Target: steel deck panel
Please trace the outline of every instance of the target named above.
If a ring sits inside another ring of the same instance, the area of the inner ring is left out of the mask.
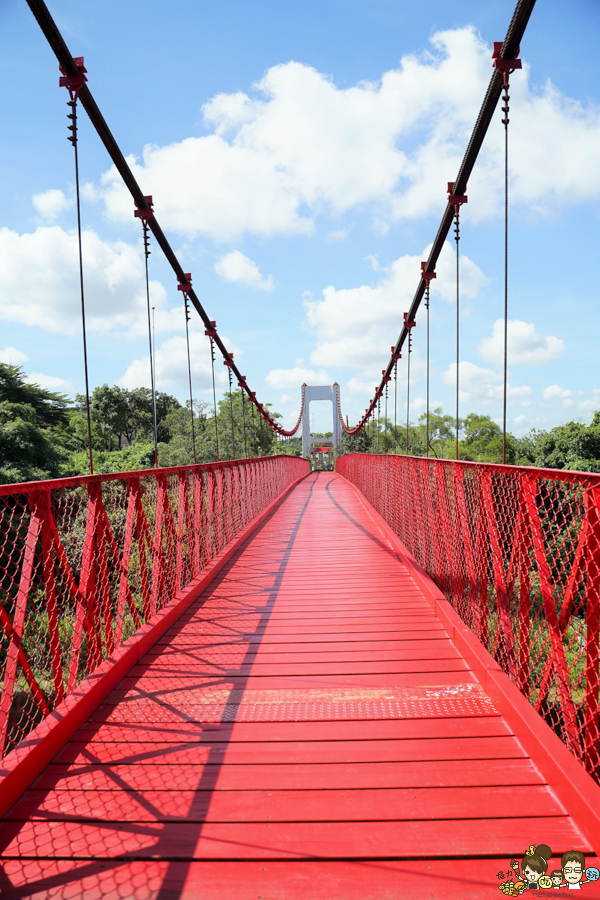
[[[548,843],[556,855],[574,847],[589,854],[593,851],[458,652],[409,569],[349,486],[335,474],[320,473],[302,481],[236,553],[202,595],[109,696],[0,823],[1,896],[130,900],[297,900],[406,900],[498,897],[498,873],[536,841]]]

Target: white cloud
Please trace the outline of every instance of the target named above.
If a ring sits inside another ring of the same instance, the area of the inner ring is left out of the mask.
[[[39,372],[32,372],[25,376],[25,382],[32,384],[36,384],[45,389],[53,391],[64,392],[73,392],[74,388],[73,383],[69,380],[54,376],[49,375]]]
[[[24,353],[16,348],[9,346],[7,346],[0,350],[0,361],[6,364],[13,365],[19,365],[28,360],[28,356]]]
[[[431,297],[438,295],[448,303],[456,303],[456,259],[455,250],[450,241],[445,241],[436,268],[436,279],[431,281]],[[460,290],[461,300],[476,298],[483,287],[487,284],[488,280],[480,268],[467,256],[460,254]],[[433,245],[428,245],[423,252],[421,259],[426,261]],[[413,294],[417,284],[413,283]],[[420,276],[420,261],[419,263],[418,275]]]
[[[459,368],[459,398],[460,402],[475,403],[485,405],[501,401],[503,396],[502,376],[497,372],[480,367],[468,361],[461,361]],[[530,386],[526,385],[514,386],[509,383],[507,387],[507,396],[509,400],[517,400],[521,398],[532,396],[534,392]],[[446,371],[442,373],[442,377],[446,384],[454,387],[456,383],[456,363],[451,363]]]
[[[252,288],[261,290],[272,291],[275,285],[271,276],[264,279],[257,264],[238,250],[234,250],[221,257],[215,264],[214,269],[217,274],[229,281],[242,283]]]
[[[209,134],[164,146],[146,145],[140,161],[130,160],[139,183],[151,187],[162,226],[188,236],[207,234],[224,241],[245,234],[310,233],[315,216],[325,213],[337,215],[353,208],[367,209],[383,231],[392,220],[440,214],[444,206],[446,184],[456,173],[491,74],[491,49],[471,26],[433,34],[430,52],[402,57],[398,68],[383,73],[380,80],[339,89],[328,76],[307,65],[291,62],[271,67],[249,93],[216,94],[202,109]],[[561,94],[549,81],[541,88],[531,86],[528,65],[511,80],[511,202],[546,208],[588,200],[600,195],[600,110],[591,104],[584,106]],[[469,186],[469,205],[464,214],[472,223],[500,211],[502,195],[502,128],[491,128]],[[100,188],[110,216],[131,223],[131,200],[114,168],[104,174]]]
[[[527,421],[527,417],[526,416],[521,414],[515,417],[514,416],[513,422],[514,426],[518,428],[522,425]]]
[[[563,353],[565,348],[563,340],[553,336],[545,336],[537,332],[534,324],[519,320],[508,320],[508,365],[537,365],[553,361]],[[480,342],[477,349],[479,356],[487,362],[502,364],[504,349],[504,323],[503,319],[497,319],[493,326],[493,332],[491,337],[484,337]]]
[[[406,255],[394,261],[375,284],[342,289],[329,286],[323,290],[323,300],[315,300],[309,295],[304,298],[307,324],[315,333],[317,344],[311,355],[311,364],[332,367],[355,366],[372,369],[374,365],[385,363],[389,359],[391,344],[396,338],[403,324],[402,312],[409,309],[420,274],[420,261],[428,255],[426,250],[421,256]],[[456,296],[451,245],[446,242],[440,257],[436,287],[436,292],[446,300]],[[463,262],[464,279],[463,294],[473,299],[487,279],[475,263],[464,257]]]
[[[299,366],[288,369],[274,369],[269,372],[265,379],[266,384],[271,388],[278,390],[291,389],[296,389],[299,393],[303,383],[310,385],[328,385],[332,384],[332,380],[329,374],[323,369],[317,371]]]
[[[581,411],[586,412],[588,416],[600,409],[600,388],[592,388],[592,397],[585,400],[577,401],[576,405]],[[575,394],[580,394],[584,392],[572,392]],[[564,404],[566,401],[563,401],[563,406]]]
[[[554,384],[547,387],[543,390],[543,400],[562,399],[569,399],[581,394],[581,391],[573,391],[569,389],[562,388],[558,385]]]
[[[33,233],[20,234],[7,228],[0,228],[0,318],[56,333],[77,334],[81,328],[79,269],[77,235],[55,226],[37,228]],[[120,241],[112,242],[103,241],[94,231],[85,230],[82,237],[87,328],[99,334],[118,331],[142,335],[147,327],[144,270],[140,248]],[[169,313],[166,306],[166,293],[160,282],[151,281],[151,302],[156,308],[156,330],[181,328],[182,314],[178,308]]]
[[[55,189],[50,189],[39,194],[33,195],[32,200],[35,208],[39,216],[47,222],[53,222],[65,211],[73,205],[73,200],[67,198],[61,190]]]
[[[185,336],[176,335],[169,338],[155,348],[155,364],[156,390],[161,391],[188,387],[187,349]],[[190,334],[190,357],[192,373],[192,384],[194,396],[199,391],[212,390],[212,376],[209,340],[200,331],[192,330]],[[133,361],[118,382],[124,387],[131,389],[138,386],[151,387],[149,359],[147,355]],[[215,380],[222,391],[228,388],[228,377],[218,352],[215,362]],[[225,342],[236,358],[243,356],[241,352],[229,342]],[[234,379],[234,388],[237,389],[237,383]]]

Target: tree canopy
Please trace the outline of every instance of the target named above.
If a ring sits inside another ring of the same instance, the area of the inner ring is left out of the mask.
[[[69,401],[65,395],[47,390],[34,383],[28,382],[21,367],[0,362],[0,402],[30,406],[35,411],[36,424],[42,427],[51,427],[67,420],[67,408]]]

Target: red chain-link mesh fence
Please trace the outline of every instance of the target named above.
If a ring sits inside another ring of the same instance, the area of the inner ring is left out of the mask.
[[[358,487],[428,573],[458,613],[527,698],[593,776],[599,781],[600,475],[400,456],[353,454],[338,459],[337,471]]]
[[[264,509],[294,481],[308,472],[308,462],[297,457],[279,456],[184,467],[0,486],[0,659],[2,679],[0,702],[0,757],[11,750],[104,659],[193,579]]]

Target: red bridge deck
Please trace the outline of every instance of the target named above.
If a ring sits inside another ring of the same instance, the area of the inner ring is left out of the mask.
[[[508,872],[510,857],[521,860],[530,844],[548,843],[555,857],[570,849],[594,852],[455,647],[414,572],[355,490],[337,475],[323,473],[307,477],[252,536],[189,611],[129,675],[41,775],[0,826],[4,872],[2,897],[226,900],[305,898],[323,899],[500,897],[498,872]],[[597,897],[596,884],[587,884],[585,897]]]

